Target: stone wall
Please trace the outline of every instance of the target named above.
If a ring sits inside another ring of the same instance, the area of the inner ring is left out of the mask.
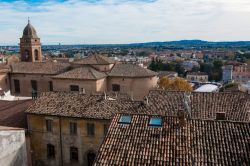
[[[156,76],[152,77],[141,77],[143,78],[138,77],[134,78],[124,77],[109,77],[108,82],[108,91],[112,91],[112,86],[113,84],[117,84],[120,85],[120,92],[125,92],[129,94],[134,100],[141,100],[148,94],[149,90],[155,89],[157,85],[158,77]]]
[[[27,158],[26,146],[25,139],[25,134],[24,130],[14,129],[10,129],[12,130],[0,130],[0,165],[3,166],[26,166],[28,165]]]

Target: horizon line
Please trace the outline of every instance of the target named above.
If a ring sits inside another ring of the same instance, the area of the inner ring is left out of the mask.
[[[179,40],[163,41],[152,41],[129,43],[116,43],[118,44],[110,43],[101,43],[97,44],[91,43],[85,43],[85,44],[83,43],[79,44],[81,43],[75,44],[63,44],[59,42],[56,44],[45,44],[41,43],[41,46],[57,46],[59,45],[63,46],[80,45],[92,46],[93,45],[129,45],[140,44],[157,43],[168,43],[173,42],[190,41],[198,41],[212,43],[221,43],[226,42],[230,43],[243,42],[250,42],[250,40],[223,40],[215,41],[217,40],[211,41],[207,40],[195,39],[182,39],[184,40]],[[13,46],[19,46],[19,42],[17,45],[15,44],[0,45],[0,47]]]

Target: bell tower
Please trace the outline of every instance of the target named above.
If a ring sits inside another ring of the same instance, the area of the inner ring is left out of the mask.
[[[28,24],[27,25],[24,29],[22,38],[20,38],[20,51],[21,61],[24,62],[41,62],[42,60],[42,56],[41,47],[40,38],[38,38],[35,28],[30,24],[30,20],[28,20]]]

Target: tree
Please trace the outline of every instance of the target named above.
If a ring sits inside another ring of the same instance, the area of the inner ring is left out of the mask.
[[[168,89],[169,88],[171,84],[171,80],[167,77],[163,77],[159,80],[158,84],[160,88],[164,89]]]
[[[149,66],[149,69],[155,71],[156,71],[156,62],[154,58],[152,58],[152,60]]]
[[[192,69],[192,72],[199,72],[200,68],[196,66],[195,65]]]
[[[160,79],[158,83],[160,89],[161,88],[165,90],[169,90],[184,91],[192,91],[192,87],[191,86],[187,81],[183,79],[178,77],[172,80],[168,79],[170,78],[164,77]]]
[[[149,66],[149,69],[155,71],[159,71],[163,70],[163,64],[162,60],[158,59],[156,59],[152,58],[152,60]]]

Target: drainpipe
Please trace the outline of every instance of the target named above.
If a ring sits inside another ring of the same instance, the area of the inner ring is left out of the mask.
[[[61,166],[63,166],[63,156],[62,143],[62,133],[61,129],[62,131],[61,126],[61,117],[59,117],[59,128],[60,132],[59,130],[60,134],[60,145],[61,159]]]

